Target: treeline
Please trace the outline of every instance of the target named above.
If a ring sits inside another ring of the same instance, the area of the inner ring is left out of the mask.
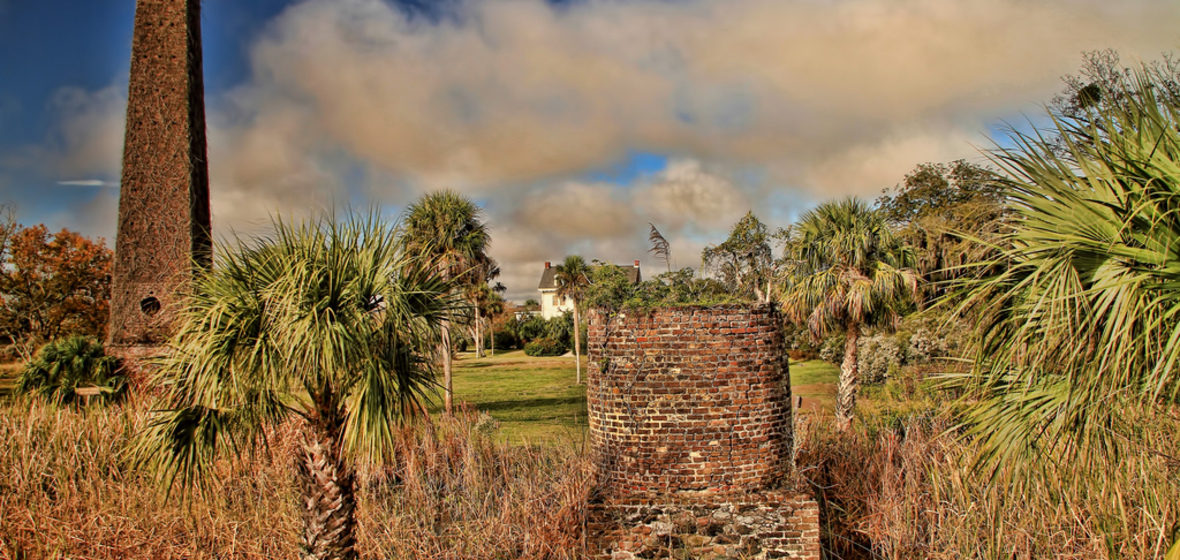
[[[24,226],[15,222],[15,209],[11,206],[0,206],[0,338],[7,343],[9,356],[28,361],[38,347],[50,341],[76,336],[104,338],[108,319],[111,290],[111,270],[113,255],[102,240],[93,240],[67,229],[51,234],[43,224]]]
[[[1174,294],[1180,259],[1180,65],[1170,58],[1128,69],[1111,51],[1089,54],[1080,76],[1066,78],[1067,89],[1047,107],[1048,127],[1027,132],[1011,130],[983,162],[922,163],[873,202],[852,198],[823,203],[792,224],[774,230],[750,212],[734,225],[727,240],[704,248],[699,268],[670,271],[638,284],[628,283],[622,270],[607,264],[590,270],[583,305],[608,313],[635,307],[735,302],[776,303],[788,318],[785,336],[796,358],[821,357],[841,366],[836,409],[838,427],[851,425],[860,384],[939,373],[970,432],[988,441],[991,455],[1036,461],[1050,449],[1071,459],[1088,453],[1113,454],[1144,444],[1119,418],[1176,404],[1180,359],[1180,303]],[[654,224],[651,229],[652,253],[665,260],[672,249]]]

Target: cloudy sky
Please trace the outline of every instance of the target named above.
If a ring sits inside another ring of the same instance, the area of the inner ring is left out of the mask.
[[[874,197],[919,163],[980,157],[1005,122],[1024,126],[1061,87],[1061,75],[1077,72],[1084,51],[1115,48],[1126,62],[1155,59],[1180,47],[1180,3],[1168,0],[209,0],[202,1],[213,220],[219,235],[260,230],[274,212],[301,215],[332,208],[380,206],[392,217],[419,194],[438,188],[460,189],[484,206],[511,298],[533,297],[542,265],[571,253],[624,263],[640,258],[649,273],[661,268],[646,253],[649,220],[671,240],[675,267],[696,265],[703,245],[723,240],[730,225],[750,209],[773,227],[784,226],[817,202],[850,194]],[[134,0],[0,0],[0,202],[16,203],[21,223],[66,227],[113,241]]]

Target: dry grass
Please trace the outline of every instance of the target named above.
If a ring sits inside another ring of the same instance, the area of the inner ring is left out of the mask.
[[[837,434],[818,416],[800,432],[799,466],[821,501],[824,544],[834,558],[987,558],[1022,559],[1162,558],[1180,518],[1180,464],[1154,451],[1180,449],[1180,415],[1173,411],[1141,422],[1153,449],[1090,469],[1058,464],[1016,483],[994,483],[972,467],[975,449],[949,435],[945,419],[910,412],[933,403],[912,401],[880,391],[871,413],[848,434]],[[240,462],[223,462],[208,485],[183,502],[152,485],[148,478],[125,464],[123,451],[144,425],[146,404],[139,400],[106,409],[73,410],[22,399],[0,399],[0,560],[54,558],[269,558],[294,556],[300,519],[290,450],[299,442],[299,424],[289,423],[269,432],[269,447]],[[583,521],[594,484],[591,461],[572,445],[510,446],[489,417],[464,414],[450,421],[436,417],[402,433],[393,467],[361,471],[358,546],[364,558],[481,559],[585,557]]]
[[[1116,464],[1082,465],[1048,465],[1040,472],[1013,478],[1013,471],[1000,470],[995,481],[972,465],[977,449],[956,439],[945,419],[911,419],[899,428],[860,426],[847,434],[835,434],[826,424],[813,423],[805,429],[798,464],[820,499],[825,547],[838,558],[937,559],[979,558],[1134,559],[1163,558],[1180,517],[1180,465],[1165,456],[1150,452],[1125,457]],[[1162,451],[1180,448],[1180,420],[1162,413],[1154,419]]]
[[[298,443],[299,427],[292,422],[269,433],[269,447],[238,463],[224,462],[207,485],[184,502],[165,493],[124,463],[124,451],[146,422],[143,403],[79,412],[24,400],[0,401],[0,490],[0,559],[51,558],[270,558],[295,556],[300,518],[290,450]],[[572,449],[510,447],[496,442],[487,423],[467,415],[406,430],[400,439],[397,466],[361,472],[358,541],[363,558],[572,558],[582,556],[582,521],[593,482],[590,462]]]

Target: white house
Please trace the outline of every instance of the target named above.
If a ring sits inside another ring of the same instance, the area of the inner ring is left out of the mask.
[[[551,262],[545,262],[544,269],[538,289],[541,294],[541,314],[543,318],[548,319],[559,316],[565,312],[573,310],[573,302],[568,298],[560,298],[556,295],[557,287],[555,279],[556,268],[551,267]],[[628,280],[633,283],[641,282],[640,261],[635,259],[633,266],[618,265],[628,274]]]

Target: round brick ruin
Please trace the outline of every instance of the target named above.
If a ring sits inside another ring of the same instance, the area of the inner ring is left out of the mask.
[[[591,313],[589,329],[590,364],[587,390],[590,439],[598,457],[600,479],[607,493],[616,496],[647,496],[694,492],[729,493],[753,492],[773,486],[790,468],[792,425],[789,368],[780,328],[780,317],[772,306],[679,307],[625,312],[609,318],[601,313]]]

